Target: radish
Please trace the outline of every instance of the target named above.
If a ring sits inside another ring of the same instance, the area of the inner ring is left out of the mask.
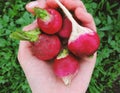
[[[68,43],[68,47],[71,52],[75,55],[79,57],[87,56],[91,56],[92,55],[96,52],[99,47],[100,43],[100,40],[98,34],[94,31],[93,31],[88,28],[80,26],[74,19],[71,14],[62,4],[59,0],[55,0],[56,2],[61,8],[72,23],[72,32],[69,39]]]
[[[70,35],[72,30],[72,24],[70,20],[66,17],[64,17],[63,20],[63,25],[61,29],[58,33],[60,37],[65,38],[69,38]]]
[[[79,63],[77,59],[76,59],[68,53],[68,50],[64,49],[62,51],[55,60],[53,66],[53,68],[54,72],[57,77],[61,78],[65,85],[69,85],[70,84],[72,79],[74,78],[78,71],[79,67]]]
[[[34,56],[36,56],[38,59],[43,60],[50,60],[57,56],[59,52],[61,47],[61,43],[59,39],[56,35],[51,35],[43,34],[41,33],[40,35],[40,32],[37,28],[36,30],[24,32],[25,31],[18,31],[14,32],[9,36],[12,38],[20,40],[25,40],[30,41],[32,45],[31,50]]]
[[[37,17],[37,19],[38,27],[44,32],[48,34],[54,34],[58,32],[61,28],[62,24],[62,17],[59,12],[54,9],[47,9],[35,8],[34,11],[35,9],[35,13]]]

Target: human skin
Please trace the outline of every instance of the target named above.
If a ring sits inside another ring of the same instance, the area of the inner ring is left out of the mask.
[[[31,44],[27,41],[20,41],[18,55],[18,59],[21,66],[24,72],[29,84],[32,91],[32,93],[85,93],[87,89],[91,78],[92,72],[93,72],[96,60],[96,52],[93,57],[87,57],[82,60],[80,60],[80,66],[79,71],[75,78],[72,81],[70,85],[66,86],[63,83],[60,79],[56,77],[53,71],[52,67],[52,63],[45,62],[41,60],[38,59],[34,56],[33,55],[31,51]],[[78,0],[72,1],[74,0],[68,0],[70,1],[66,3],[67,0],[61,0],[61,1],[68,9],[72,9],[79,20],[81,21],[82,25],[83,26],[91,29],[95,31],[96,31],[96,27],[93,19],[91,15],[87,12],[83,3],[81,2],[83,1]],[[31,30],[37,27],[36,21],[33,22],[33,23],[23,28],[25,31]],[[40,1],[35,1],[41,3],[47,1],[45,0],[38,0]],[[71,5],[74,4],[74,8],[69,7],[69,5]],[[75,5],[76,2],[79,2],[79,5]],[[44,5],[41,7],[46,6],[48,5]],[[40,7],[42,6],[37,5]],[[45,4],[47,3],[43,3]],[[26,8],[28,8],[27,6]],[[48,1],[50,0],[47,0]],[[73,2],[70,2],[71,1]],[[36,7],[36,4],[35,5]],[[82,16],[79,16],[80,15]]]

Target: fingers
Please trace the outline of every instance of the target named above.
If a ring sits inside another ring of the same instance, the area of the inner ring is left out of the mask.
[[[87,27],[95,31],[96,31],[96,27],[94,21],[94,20],[91,14],[84,10],[83,8],[79,7],[75,9],[75,14],[77,18],[81,21],[83,26]]]
[[[83,3],[81,2],[83,1],[77,0],[69,0],[69,3],[68,0],[61,0],[61,1],[68,10],[74,10],[78,7],[80,7],[84,9],[82,10],[86,10],[86,9]]]
[[[77,0],[69,0],[69,3],[68,0],[60,0],[64,5],[66,8],[70,10],[74,10],[78,7],[80,7],[84,9],[85,11],[86,9],[83,3],[81,2],[83,1]],[[57,8],[58,7],[57,3],[53,0],[48,0],[46,1],[48,6],[52,8]]]
[[[74,10],[76,17],[81,21],[82,25],[91,29],[95,31],[96,31],[96,27],[92,16],[88,13],[87,12],[85,7],[83,3],[81,2],[83,1],[77,0],[69,0],[69,3],[68,0],[61,0],[61,1],[65,6],[65,7],[69,9],[67,10]],[[29,4],[26,5],[26,9],[30,12],[33,13],[34,12],[33,8],[35,7],[46,8],[46,7],[57,8],[58,6],[54,0],[46,0],[48,1],[44,0],[37,0],[39,1],[34,1],[29,3]],[[32,24],[31,24],[24,28],[25,30],[28,29],[26,30],[30,29],[33,29],[37,27],[37,25],[38,24],[34,23]]]
[[[40,0],[36,1],[33,1],[27,4],[26,7],[27,11],[33,13],[34,15],[34,8],[37,7],[42,8],[46,8],[47,7],[46,2],[46,0]]]
[[[35,30],[33,29],[38,28],[37,20],[35,20],[35,21],[27,26],[26,25],[23,29],[23,31]]]
[[[57,8],[58,6],[54,0],[47,0],[46,3],[50,8]]]

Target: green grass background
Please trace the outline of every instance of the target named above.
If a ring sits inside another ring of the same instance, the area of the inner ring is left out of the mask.
[[[101,39],[101,43],[100,47],[98,51],[98,56],[96,64],[89,87],[87,93],[120,93],[120,92],[115,91],[116,87],[120,87],[120,79],[117,79],[120,74],[120,1],[118,0],[81,0],[84,2],[87,9],[93,16],[97,27],[98,34],[99,34]],[[17,29],[15,28],[20,28],[30,23],[34,20],[33,16],[25,10],[25,4],[31,0],[0,0],[0,93],[31,93],[28,83],[22,70],[19,64],[17,59],[18,41],[14,41],[9,38],[9,34],[14,31]],[[117,84],[115,82],[116,80]]]

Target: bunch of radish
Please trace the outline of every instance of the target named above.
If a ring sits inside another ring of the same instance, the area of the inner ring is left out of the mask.
[[[48,62],[51,60],[53,61],[53,70],[56,76],[60,78],[64,83],[66,85],[70,84],[72,79],[73,79],[79,70],[79,58],[82,58],[86,56],[90,56],[94,54],[97,50],[99,46],[100,42],[100,40],[98,35],[96,32],[84,27],[80,26],[75,20],[70,12],[63,6],[59,0],[55,0],[56,2],[62,10],[63,11],[59,11],[56,9],[49,8],[45,9],[39,8],[34,8],[34,12],[37,18],[38,29],[37,27],[36,29],[29,31],[18,31],[14,32],[9,36],[12,38],[22,40],[26,40],[31,42],[32,46],[32,50],[31,50],[34,56],[39,59]]]

